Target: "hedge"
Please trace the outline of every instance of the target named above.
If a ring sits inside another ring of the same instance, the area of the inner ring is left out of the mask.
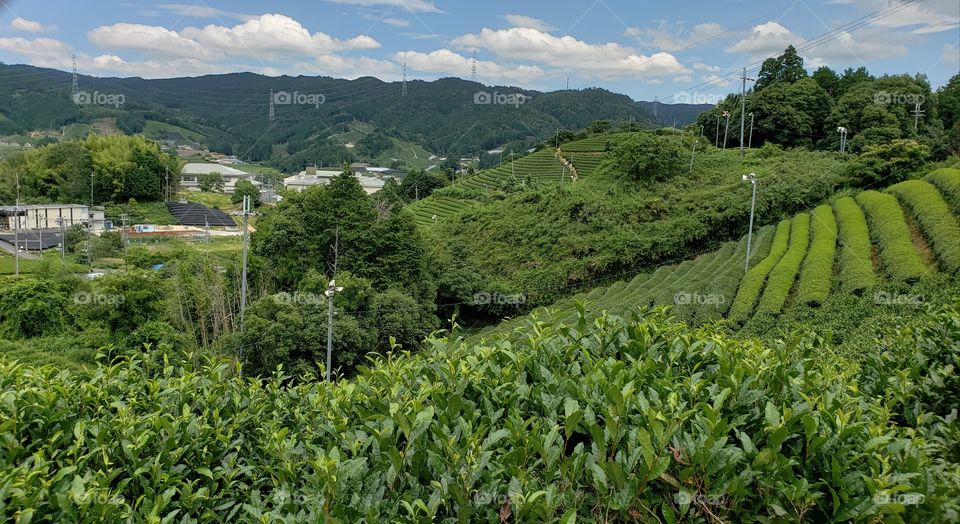
[[[810,248],[804,261],[797,289],[796,303],[812,305],[820,305],[828,296],[831,290],[832,279],[837,237],[837,225],[832,208],[828,205],[822,205],[813,210],[811,217],[811,238]]]
[[[929,272],[912,243],[911,233],[902,210],[896,198],[891,195],[871,190],[858,194],[855,198],[865,211],[870,227],[871,235],[875,243],[879,246],[881,262],[886,272],[892,279],[913,282]]]
[[[954,213],[960,214],[960,169],[954,168],[944,168],[933,171],[926,176],[925,180],[938,187],[950,205]]]
[[[948,205],[936,187],[927,182],[920,180],[909,180],[890,187],[888,191],[894,194],[907,204],[929,240],[942,268],[951,272],[960,268],[960,225],[952,214]]]
[[[768,256],[748,271],[742,280],[730,309],[729,318],[732,322],[739,323],[746,320],[752,311],[768,274],[779,261],[787,250],[790,236],[790,218],[779,222]]]
[[[866,289],[872,288],[877,282],[872,260],[872,247],[867,222],[860,207],[852,197],[845,197],[836,201],[834,205],[839,235],[839,251],[837,255],[839,268],[838,279],[842,291],[852,293],[858,293]]]
[[[777,314],[781,312],[797,277],[800,268],[809,247],[810,227],[810,214],[802,213],[794,217],[791,226],[789,246],[788,250],[770,273],[765,289],[757,309],[757,314]]]

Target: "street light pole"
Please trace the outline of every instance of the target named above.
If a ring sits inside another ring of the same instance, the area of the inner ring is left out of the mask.
[[[334,278],[329,283],[325,294],[328,299],[328,319],[327,342],[326,380],[327,382],[331,382],[332,356],[333,326],[333,302],[334,296],[337,292],[342,291],[343,287],[337,287]]]
[[[240,332],[244,333],[245,313],[247,297],[247,270],[248,232],[248,217],[250,210],[250,204],[251,200],[250,195],[243,195],[243,234],[242,257],[241,292],[240,301]]]
[[[754,114],[755,113],[751,112],[749,113],[750,119],[750,126],[748,144],[748,148],[752,148],[752,136],[754,121]]]
[[[20,218],[19,214],[20,196],[19,171],[15,174],[16,182],[16,195],[15,210],[14,214],[15,218],[15,240],[14,244],[15,258],[15,275],[19,277],[19,228]]]
[[[751,252],[752,231],[753,227],[755,206],[757,182],[757,175],[754,173],[750,173],[742,177],[744,181],[750,181],[752,185],[752,191],[750,215],[748,231],[747,248],[746,252],[744,269],[745,273],[748,271]]]
[[[840,152],[841,154],[845,153],[846,138],[847,134],[847,129],[841,126],[836,129],[840,134]]]

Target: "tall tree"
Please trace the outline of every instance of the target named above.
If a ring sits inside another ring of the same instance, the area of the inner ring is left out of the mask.
[[[763,62],[755,86],[755,90],[759,91],[774,83],[779,82],[793,83],[808,76],[803,66],[803,59],[799,55],[794,47],[790,44],[779,57],[769,58]]]
[[[825,91],[832,97],[838,96],[840,87],[840,78],[837,73],[827,66],[821,66],[811,75],[812,79]]]

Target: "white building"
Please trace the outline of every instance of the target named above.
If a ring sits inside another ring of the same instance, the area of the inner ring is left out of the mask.
[[[254,175],[250,173],[217,163],[204,163],[194,162],[185,164],[181,171],[181,186],[186,189],[191,190],[199,190],[199,177],[211,173],[216,173],[222,176],[224,183],[224,192],[229,194],[234,192],[236,183],[242,180],[249,180],[259,187],[260,183],[254,180]]]
[[[284,184],[287,189],[298,191],[302,191],[307,188],[319,185],[328,185],[332,178],[341,174],[343,170],[328,170],[318,169],[312,166],[308,166],[306,170],[292,176],[284,178]],[[384,184],[384,180],[377,176],[366,176],[358,172],[354,174],[367,194],[373,194],[383,188]],[[366,167],[362,170],[377,173],[381,172],[376,169],[390,170],[386,168],[374,168]]]
[[[34,205],[4,206],[0,207],[0,215],[6,218],[2,225],[7,229],[12,230],[18,228],[22,230],[35,229],[57,229],[61,227],[68,228],[75,225],[92,226],[93,232],[97,234],[110,227],[109,222],[105,220],[104,211],[95,209],[91,212],[89,206],[76,204],[51,204],[49,205]]]

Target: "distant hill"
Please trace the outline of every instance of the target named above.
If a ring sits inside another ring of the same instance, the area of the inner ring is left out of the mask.
[[[320,160],[327,164],[354,159],[357,154],[335,136],[350,131],[353,123],[364,122],[393,138],[418,145],[441,156],[471,155],[507,144],[534,144],[560,129],[581,129],[597,120],[609,120],[614,126],[630,120],[643,127],[655,127],[654,119],[643,105],[626,96],[598,88],[542,92],[504,86],[490,86],[455,78],[408,82],[405,96],[399,82],[385,82],[369,76],[347,81],[328,77],[285,76],[273,77],[243,73],[164,79],[78,77],[83,104],[71,101],[71,75],[67,72],[30,66],[0,64],[0,137],[42,128],[57,130],[75,123],[88,124],[103,118],[114,119],[121,133],[142,133],[145,127],[155,137],[160,129],[177,129],[180,136],[189,135],[213,150],[234,154],[251,161],[273,160],[278,167],[290,169]],[[275,158],[277,144],[286,144],[286,158]],[[274,120],[269,119],[271,92],[274,97]]]
[[[700,114],[713,108],[713,104],[667,104],[660,102],[652,102],[642,101],[638,103],[640,107],[653,116],[656,123],[668,126],[676,124],[677,127],[681,127],[691,123],[695,122]]]

